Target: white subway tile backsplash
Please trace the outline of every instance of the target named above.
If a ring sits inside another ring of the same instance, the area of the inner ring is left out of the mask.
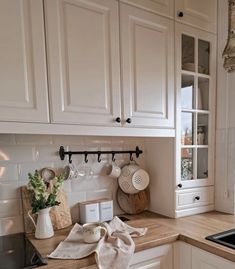
[[[1,134],[0,137],[0,145],[12,145],[16,144],[15,137],[15,135],[13,134]]]
[[[86,193],[84,192],[73,192],[68,195],[68,205],[69,203],[72,218],[72,222],[75,223],[75,222],[79,222],[79,207],[78,203],[86,200]]]
[[[24,145],[48,145],[53,144],[53,141],[52,136],[48,135],[25,135],[17,134],[15,138],[17,144]]]
[[[6,181],[18,180],[18,169],[17,164],[9,164],[4,162],[2,165],[0,161],[0,181],[4,181],[8,180]]]
[[[19,180],[27,181],[28,179],[28,173],[32,173],[32,175],[35,171],[36,170],[41,170],[41,169],[46,167],[51,168],[54,166],[53,162],[31,162],[29,163],[25,163],[19,164],[19,168],[18,166],[19,172]]]
[[[56,146],[36,146],[35,153],[36,151],[36,154],[35,161],[44,162],[58,162],[56,161],[60,160],[58,153],[59,152],[59,148]]]
[[[102,176],[104,177],[100,176],[94,175],[96,176],[88,177],[80,177],[76,179],[71,180],[71,187],[72,191],[84,191],[88,190],[90,191],[102,189],[106,187],[112,187],[112,179],[108,177]]]
[[[108,163],[107,159],[102,158],[101,161],[102,162],[94,162],[92,166],[92,169],[95,175],[107,175],[109,161]]]
[[[0,135],[0,230],[0,234],[3,234],[23,231],[21,202],[19,204],[20,194],[20,186],[27,185],[28,181],[28,173],[46,167],[53,167],[57,173],[63,172],[66,165],[68,165],[68,156],[65,156],[65,160],[61,161],[58,154],[59,146],[64,146],[65,150],[79,151],[116,150],[134,150],[137,145],[144,151],[144,138],[137,138],[88,136],[36,135]],[[89,155],[87,164],[93,172],[93,176],[80,176],[76,179],[65,181],[63,187],[67,194],[73,222],[79,221],[79,210],[78,203],[81,201],[103,198],[110,198],[114,200],[114,214],[118,214],[122,213],[116,201],[117,179],[113,179],[107,176],[107,166],[112,162],[111,155],[101,155],[101,162],[97,163],[97,155]],[[115,155],[117,165],[121,167],[129,162],[129,155],[121,154]],[[84,165],[84,155],[73,155],[72,158],[73,163],[76,167]],[[144,156],[141,156],[137,161],[144,169]]]
[[[18,184],[18,182],[17,182],[11,181],[13,182],[0,182],[0,200],[11,199],[15,199],[20,198],[20,192]]]
[[[9,200],[0,200],[0,219],[3,218],[16,216],[22,214],[21,203],[22,202],[18,199],[11,199]]]
[[[123,146],[125,143],[125,139],[127,138],[119,137],[111,137],[111,141],[112,147],[115,146]]]
[[[24,162],[33,161],[35,157],[35,148],[31,146],[22,146],[16,145],[12,146],[0,146],[0,161],[18,162]]]
[[[62,187],[65,192],[68,193],[72,191],[71,186],[71,180],[65,180],[63,183],[63,187]]]
[[[93,182],[93,178],[81,177],[77,177],[79,178],[73,179],[71,181],[71,188],[73,192],[84,191],[95,188],[93,186],[92,188]]]
[[[86,200],[104,199],[103,198],[113,199],[112,195],[112,191],[108,189],[99,189],[101,190],[87,191],[86,194]]]
[[[24,231],[23,224],[23,220],[22,216],[13,216],[15,217],[4,218],[0,218],[0,236],[6,235],[9,234],[19,233]]]
[[[85,145],[88,145],[96,147],[100,149],[104,147],[105,148],[107,148],[108,146],[109,150],[111,146],[111,142],[110,138],[106,137],[101,137],[89,136],[91,137],[86,137],[84,143],[85,141]]]
[[[53,139],[53,144],[56,145],[60,146],[71,145],[75,146],[76,145],[77,147],[82,146],[85,144],[84,141],[84,137],[78,136],[67,136],[59,135],[55,135],[54,137],[53,135],[52,141]]]
[[[71,192],[68,196],[68,202],[69,206],[73,206],[79,203],[80,202],[88,200],[86,198],[86,192],[82,192],[82,191],[80,192]]]
[[[27,186],[28,182],[28,179],[24,181],[22,180],[23,181],[18,181],[18,186],[19,190],[22,186]]]

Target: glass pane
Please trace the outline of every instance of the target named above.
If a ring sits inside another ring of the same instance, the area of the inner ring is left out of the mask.
[[[197,178],[199,179],[203,178],[207,178],[208,176],[208,149],[206,148],[198,148],[197,151]]]
[[[209,110],[209,79],[205,78],[198,78],[198,103],[197,108],[200,109],[205,110]]]
[[[184,148],[182,149],[181,150],[181,180],[189,180],[193,179],[193,149],[190,149]]]
[[[198,39],[198,72],[204,74],[209,74],[209,59],[210,47],[210,43],[206,41]]]
[[[208,114],[204,114],[200,113],[198,114],[197,129],[197,144],[200,145],[208,145]]]
[[[194,77],[192,76],[186,75],[182,75],[181,90],[181,106],[182,108],[191,109],[193,108],[193,103],[194,85]]]
[[[182,69],[184,70],[191,71],[195,71],[195,63],[194,58],[195,52],[194,54],[195,49],[194,44],[194,38],[189,36],[183,35],[182,36]]]
[[[181,115],[181,141],[182,145],[192,145],[193,143],[193,113],[187,112],[182,112]]]

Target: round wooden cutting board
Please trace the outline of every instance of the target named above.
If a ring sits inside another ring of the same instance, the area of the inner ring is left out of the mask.
[[[148,208],[150,200],[150,197],[149,188],[147,188],[144,190],[136,194],[129,194],[125,193],[119,188],[118,187],[117,196],[117,200],[120,207],[123,211],[129,214],[137,214],[142,212]]]

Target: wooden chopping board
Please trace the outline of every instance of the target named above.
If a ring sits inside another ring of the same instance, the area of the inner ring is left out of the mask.
[[[150,195],[149,188],[147,188],[144,190],[136,194],[129,194],[125,193],[119,188],[118,187],[117,196],[117,200],[120,207],[123,211],[129,214],[137,214],[142,212],[148,208],[150,200]]]
[[[57,200],[62,203],[60,203],[60,205],[53,207],[50,211],[50,215],[54,230],[57,230],[62,229],[71,225],[72,223],[70,211],[68,204],[67,197],[66,193],[63,191],[58,192]],[[25,233],[31,233],[35,231],[35,228],[32,222],[28,216],[28,211],[32,210],[31,209],[29,193],[26,186],[22,186],[21,189],[23,212],[24,225]],[[34,214],[32,216],[35,222],[36,222],[37,216],[38,215]]]

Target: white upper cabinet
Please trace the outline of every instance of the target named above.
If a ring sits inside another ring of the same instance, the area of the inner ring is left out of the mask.
[[[181,157],[176,159],[176,175],[179,188],[184,188],[206,186],[214,184],[214,144],[215,122],[216,65],[216,35],[178,23],[175,28],[176,40],[176,66],[177,70],[176,75],[177,99],[177,113],[176,117],[177,121],[176,149],[177,155]]]
[[[174,31],[174,24],[172,20],[138,9],[138,8],[121,3],[120,9],[121,37],[121,44],[123,91],[123,102],[125,126],[163,127],[170,128],[174,127]]]
[[[79,0],[46,0],[46,22],[48,53],[49,82],[51,98],[52,123],[67,123],[87,125],[142,127],[151,127],[156,128],[163,127],[174,128],[174,48],[173,21],[143,10],[121,3],[120,18],[121,27],[119,40],[119,24],[118,1],[112,0],[93,0],[89,1]],[[121,40],[122,75],[123,99],[120,99],[120,65],[119,44]]]
[[[175,16],[176,20],[185,23],[199,28],[210,32],[216,33],[217,29],[217,0],[175,0]]]
[[[172,18],[174,17],[174,0],[133,0],[121,0],[119,1],[124,2],[144,9],[149,10],[152,12],[166,16]]]
[[[107,0],[45,0],[46,24],[47,44],[48,56],[49,80],[51,103],[52,123],[70,123],[88,125],[100,125],[117,126],[121,124],[116,122],[115,118],[120,117],[120,79],[119,72],[120,68],[119,57],[119,31],[118,2]]]
[[[49,122],[49,117],[48,112],[46,66],[44,31],[43,4],[41,0],[19,0],[15,1],[1,0],[0,7],[0,80],[1,84],[0,91],[0,121],[42,122]]]

